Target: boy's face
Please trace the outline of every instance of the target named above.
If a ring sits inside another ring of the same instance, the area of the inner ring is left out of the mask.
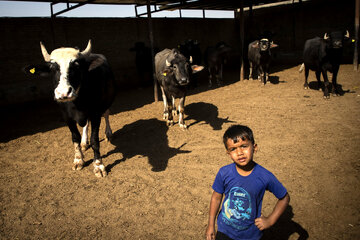
[[[244,167],[248,165],[249,163],[253,161],[253,154],[257,147],[257,145],[252,143],[252,142],[247,139],[243,140],[241,138],[237,138],[237,140],[235,143],[232,139],[228,138],[226,144],[227,148],[227,152],[236,165],[240,167]]]

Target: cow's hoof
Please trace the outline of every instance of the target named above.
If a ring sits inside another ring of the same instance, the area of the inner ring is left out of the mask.
[[[101,177],[105,177],[107,174],[106,170],[104,165],[103,165],[101,160],[95,160],[94,165],[94,170],[95,176],[99,178]]]
[[[163,119],[166,120],[168,120],[169,116],[169,114],[168,113],[164,113],[163,115]]]
[[[82,159],[75,158],[74,161],[72,169],[75,170],[81,170],[83,168],[84,162]]]
[[[178,111],[176,110],[172,110],[172,114],[174,118],[175,117],[178,115]]]
[[[185,124],[179,124],[180,128],[184,130],[187,130],[187,125]]]
[[[330,99],[330,96],[324,96],[325,101],[326,100]]]
[[[174,123],[174,121],[172,120],[168,120],[167,122],[167,126],[172,126]]]
[[[306,90],[310,88],[308,86],[304,86],[305,91]]]

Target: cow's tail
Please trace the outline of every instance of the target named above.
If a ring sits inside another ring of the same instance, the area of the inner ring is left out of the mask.
[[[304,70],[305,66],[303,62],[301,66],[300,65],[299,73],[300,73]]]

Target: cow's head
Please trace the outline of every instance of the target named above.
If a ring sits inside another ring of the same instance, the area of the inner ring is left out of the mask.
[[[61,102],[74,100],[77,96],[80,88],[81,82],[82,72],[81,68],[85,66],[83,63],[85,59],[89,57],[91,53],[91,40],[89,40],[88,44],[85,50],[80,52],[78,49],[72,48],[59,48],[52,51],[51,54],[48,53],[43,43],[40,42],[41,51],[45,61],[48,65],[55,78],[55,87],[54,94],[55,100]]]
[[[342,48],[345,40],[348,40],[350,37],[348,30],[347,30],[343,32],[341,31],[331,32],[330,34],[326,33],[324,35],[324,39],[327,43],[329,48],[338,49]]]
[[[254,48],[259,48],[261,52],[265,52],[269,50],[271,49],[269,48],[273,48],[278,47],[278,45],[273,43],[273,41],[270,41],[270,40],[266,38],[263,38],[256,43],[251,46]]]
[[[176,49],[173,49],[169,55],[166,60],[166,67],[163,73],[164,76],[171,75],[173,75],[175,79],[178,84],[183,86],[188,84],[190,80],[190,73],[195,73],[200,71],[205,67],[196,65],[191,65],[192,63],[192,56],[188,59],[183,55]]]

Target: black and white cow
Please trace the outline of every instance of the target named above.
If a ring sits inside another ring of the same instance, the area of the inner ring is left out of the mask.
[[[262,38],[262,39],[251,42],[248,47],[248,57],[250,69],[249,76],[250,81],[253,77],[254,72],[257,76],[259,80],[261,80],[264,85],[265,85],[267,80],[266,80],[269,74],[269,67],[271,59],[271,53],[270,49],[278,46],[279,45],[273,43],[273,42],[266,38]]]
[[[177,116],[177,111],[175,108],[175,98],[180,98],[178,107],[179,115],[179,126],[184,129],[188,128],[187,127],[184,122],[184,106],[187,86],[190,81],[191,73],[195,73],[201,71],[204,66],[192,65],[191,66],[192,58],[188,59],[180,53],[178,49],[165,49],[155,55],[155,63],[156,77],[161,89],[164,106],[164,113],[163,117],[167,122],[168,126],[173,124],[173,116]]]
[[[209,87],[213,86],[212,85],[212,80],[215,76],[218,86],[222,86],[223,76],[223,69],[224,65],[227,61],[229,56],[229,54],[231,51],[231,47],[224,42],[220,42],[213,46],[209,47],[205,50],[205,54],[204,55],[206,67],[208,68],[209,74]]]
[[[319,89],[321,83],[320,76],[322,73],[324,80],[324,97],[325,99],[329,98],[329,81],[327,75],[327,71],[332,72],[332,92],[334,96],[340,95],[339,94],[337,83],[337,76],[340,64],[341,64],[344,41],[349,39],[349,33],[346,29],[346,31],[338,31],[329,33],[325,33],[324,38],[317,37],[310,39],[306,40],[303,53],[303,58],[304,62],[301,66],[299,71],[301,72],[305,67],[305,79],[304,88],[307,89],[309,88],[308,81],[309,70],[315,71]]]
[[[82,147],[88,144],[87,135],[88,123],[91,123],[91,134],[90,141],[94,154],[94,158],[93,162],[94,168],[94,172],[97,177],[104,177],[107,173],[100,156],[99,141],[99,129],[102,115],[104,115],[106,122],[106,128],[105,133],[107,138],[111,138],[112,132],[108,121],[109,114],[108,110],[114,99],[115,95],[115,86],[114,77],[110,67],[105,57],[100,54],[95,54],[91,52],[92,45],[90,39],[85,50],[81,51],[74,48],[60,48],[53,50],[50,55],[41,41],[40,43],[41,51],[46,64],[29,66],[24,69],[31,73],[43,75],[53,74],[55,86],[54,93],[54,97],[61,109],[65,120],[71,132],[75,150],[75,156],[73,166],[73,170],[79,170],[83,168],[84,162],[84,157]],[[84,128],[82,138],[78,130],[77,124]]]

